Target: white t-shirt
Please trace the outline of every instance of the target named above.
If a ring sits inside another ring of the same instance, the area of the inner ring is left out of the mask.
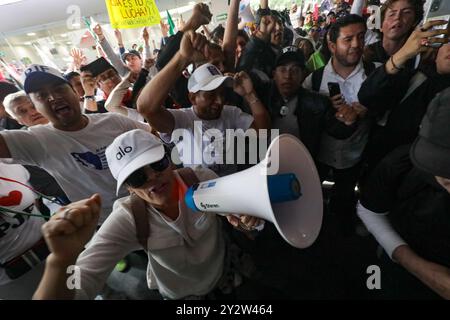
[[[50,124],[31,127],[27,130],[13,130],[1,132],[7,144],[15,163],[34,165],[43,168],[53,176],[71,201],[78,201],[89,197],[98,192],[102,199],[102,213],[99,221],[100,225],[110,213],[113,203],[117,199],[116,192],[116,181],[110,172],[104,150],[112,143],[115,138],[121,134],[134,129],[141,129],[148,130],[149,126],[143,123],[133,121],[119,114],[95,114],[86,116],[89,120],[88,125],[83,129],[75,132],[63,131],[56,129]],[[128,194],[123,188],[118,197]]]
[[[136,109],[128,108],[127,109],[127,117],[135,121],[141,122],[144,123],[145,119]]]
[[[18,214],[9,214],[0,213],[0,263],[4,263],[21,254],[29,249],[41,239],[41,227],[45,221],[43,218],[23,216]],[[17,211],[36,214],[41,214],[33,204],[37,196],[33,191],[17,183],[5,181],[0,179],[0,206]],[[29,186],[28,180],[30,176],[28,171],[21,165],[8,164],[0,163],[0,177],[15,180]],[[6,274],[3,268],[0,267],[0,286],[12,281]]]
[[[171,299],[177,299],[191,295],[204,295],[213,289],[222,275],[225,251],[225,245],[219,220],[217,215],[194,212],[187,208],[182,199],[179,203],[180,212],[179,216],[174,222],[157,210],[151,207],[147,209],[150,228],[150,235],[147,242],[149,262],[147,268],[147,277],[148,287],[152,289],[158,289],[162,295]],[[130,197],[125,197],[115,202],[113,211],[95,235],[87,247],[78,258],[77,263],[81,270],[81,289],[77,291],[76,299],[93,299],[100,290],[117,262],[129,253],[142,248],[137,239],[135,223],[131,211]],[[200,181],[218,178],[211,170],[203,169],[196,169],[195,173]]]
[[[253,122],[253,116],[243,112],[237,107],[225,105],[223,108],[220,118],[215,120],[201,120],[195,113],[193,107],[182,109],[167,109],[174,117],[175,122],[174,131],[170,134],[161,133],[161,138],[167,142],[173,142],[176,144],[180,158],[184,166],[196,168],[200,166],[211,169],[220,176],[227,175],[236,172],[236,165],[226,164],[226,156],[225,135],[227,129],[241,129],[245,131],[250,128]]]

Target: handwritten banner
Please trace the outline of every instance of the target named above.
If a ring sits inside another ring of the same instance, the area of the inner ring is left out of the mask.
[[[159,12],[154,0],[105,0],[109,15],[111,25],[113,29],[118,29],[137,28],[159,24],[161,20]]]

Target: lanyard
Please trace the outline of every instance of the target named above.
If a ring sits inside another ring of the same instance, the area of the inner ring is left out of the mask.
[[[35,214],[31,214],[20,211],[18,211],[11,209],[3,207],[0,206],[0,213],[11,213],[18,214],[23,216],[38,217],[46,219],[50,218],[47,216]]]
[[[35,190],[29,186],[18,181],[11,179],[3,177],[0,177],[0,180],[4,180],[4,181],[16,183],[27,188],[42,198],[46,199],[51,202],[59,205],[63,205],[55,198],[47,196]],[[0,206],[0,213],[10,213],[17,214],[25,216],[36,217],[47,219],[49,218],[48,216],[33,214],[27,213],[20,211],[18,211]]]
[[[1,177],[0,176],[0,180],[4,180],[4,181],[16,183],[21,185],[27,188],[39,196],[53,203],[63,206],[65,204],[63,204],[56,199],[57,198],[47,196],[39,192],[27,185],[15,180],[7,178]]]

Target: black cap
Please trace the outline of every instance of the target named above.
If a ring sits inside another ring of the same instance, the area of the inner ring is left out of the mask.
[[[0,81],[0,102],[2,102],[4,98],[8,95],[16,92],[20,90],[13,84],[9,82],[5,81]]]
[[[427,112],[422,121],[419,136],[414,143],[410,152],[410,156],[415,166],[433,175],[450,179],[450,87],[439,94],[430,104]]]
[[[292,62],[296,62],[301,68],[305,68],[305,58],[303,52],[298,48],[294,46],[289,46],[282,49],[282,54],[277,58],[275,66],[276,67]]]
[[[136,50],[130,50],[122,54],[122,61],[125,62],[126,62],[126,58],[130,55],[134,55],[140,58],[141,58],[140,53]]]

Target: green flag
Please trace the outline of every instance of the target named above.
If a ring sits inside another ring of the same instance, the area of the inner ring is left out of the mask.
[[[169,35],[171,36],[175,34],[175,25],[169,12],[170,11],[165,11],[167,12],[167,16],[168,22],[170,28],[169,31]]]

